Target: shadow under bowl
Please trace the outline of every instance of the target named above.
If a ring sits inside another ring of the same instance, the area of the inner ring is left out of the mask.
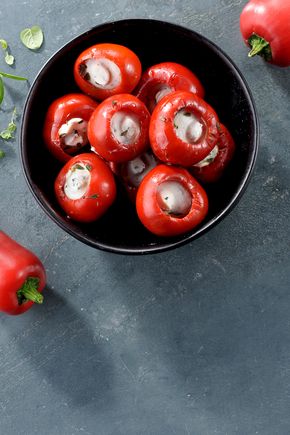
[[[235,65],[222,50],[206,38],[191,30],[167,22],[142,19],[129,19],[100,25],[72,40],[54,54],[39,72],[28,94],[23,113],[21,131],[21,158],[26,179],[34,196],[49,217],[64,230],[79,240],[96,248],[123,254],[142,254],[158,252],[179,246],[196,238],[210,229],[222,219],[237,203],[246,187],[255,162],[258,146],[259,132],[256,112],[252,97],[245,80]],[[211,104],[218,114],[221,122],[227,126],[234,138],[237,148],[235,156],[224,176],[218,183],[206,188],[209,199],[209,213],[201,225],[190,232],[176,237],[160,238],[147,231],[138,220],[135,210],[123,191],[119,189],[117,200],[107,213],[97,222],[90,224],[80,224],[67,218],[55,199],[54,190],[54,181],[62,165],[48,153],[43,143],[42,130],[47,109],[53,100],[67,93],[80,91],[73,80],[73,67],[75,60],[80,53],[91,45],[104,42],[110,42],[127,46],[139,56],[143,69],[160,62],[170,61],[182,64],[190,69],[199,77],[205,88],[207,101]]]

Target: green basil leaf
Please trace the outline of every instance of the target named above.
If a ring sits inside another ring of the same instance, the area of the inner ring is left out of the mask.
[[[40,48],[42,46],[43,42],[43,34],[42,29],[38,26],[32,26],[31,28],[27,28],[22,30],[20,34],[20,38],[23,44],[28,48],[32,50],[36,50]]]
[[[5,55],[5,60],[6,64],[11,65],[9,66],[13,65],[14,61],[14,56],[10,54],[7,51]]]
[[[0,106],[2,102],[4,97],[4,86],[3,81],[1,75],[0,76]]]

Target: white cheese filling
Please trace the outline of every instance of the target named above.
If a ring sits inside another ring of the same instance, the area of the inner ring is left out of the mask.
[[[81,118],[72,118],[65,123],[60,126],[58,133],[60,138],[62,142],[65,147],[78,147],[86,145],[88,143],[87,132],[87,125],[88,123]]]
[[[113,89],[119,85],[121,81],[121,73],[119,67],[112,61],[108,59],[104,58],[96,59],[92,58],[85,61],[82,65],[81,69],[81,73],[85,80],[86,80],[94,86],[98,88],[105,89]]]
[[[88,189],[90,184],[91,176],[90,172],[87,168],[83,163],[77,163],[68,171],[66,175],[64,188],[64,192],[67,197],[72,200],[76,200],[82,198],[86,193]]]
[[[184,108],[178,111],[174,118],[174,126],[177,137],[184,142],[192,144],[198,141],[201,137],[203,133],[204,129],[204,125],[201,121],[200,118],[196,117],[193,113]]]
[[[165,181],[158,186],[157,193],[157,200],[160,207],[163,211],[167,213],[176,217],[183,217],[187,215],[190,210],[192,203],[192,198],[190,192],[180,183],[176,181]]]
[[[137,140],[140,134],[141,130],[140,122],[138,117],[132,113],[130,113],[123,111],[118,111],[112,116],[110,124],[111,132],[112,136],[120,143],[126,145],[134,144]]]
[[[218,145],[216,145],[208,155],[207,155],[203,160],[192,166],[201,168],[206,166],[212,163],[218,154],[219,150]]]
[[[165,85],[159,88],[158,92],[156,92],[155,97],[156,104],[165,96],[171,93],[172,91],[172,90],[169,86]]]
[[[173,91],[172,90],[169,86],[165,85],[161,85],[156,87],[155,86],[152,97],[149,99],[148,104],[149,111],[152,113],[154,109],[160,100],[165,96],[171,93]]]
[[[127,178],[130,184],[135,187],[138,187],[145,176],[150,170],[156,166],[156,159],[151,153],[145,153],[141,155],[130,161],[126,165],[126,172]]]

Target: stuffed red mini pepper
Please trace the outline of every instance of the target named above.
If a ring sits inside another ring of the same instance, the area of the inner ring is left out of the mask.
[[[55,191],[56,197],[60,205],[69,217],[80,222],[93,222],[103,215],[115,200],[116,192],[116,187],[114,177],[110,169],[105,162],[93,153],[84,153],[71,159],[61,170],[55,181]]]
[[[165,96],[157,105],[152,114],[149,131],[150,142],[154,153],[161,161],[184,166],[191,166],[205,158],[211,151],[217,143],[219,137],[218,124],[218,118],[214,110],[203,100],[196,95],[188,92],[178,91]]]
[[[120,163],[109,162],[109,165],[113,172],[118,176],[125,188],[131,200],[135,202],[137,193],[139,186],[146,174],[158,164],[158,161],[150,149],[142,154],[136,157],[132,160],[126,162]]]
[[[83,92],[100,100],[102,100],[113,95],[121,93],[130,93],[136,86],[140,78],[142,70],[140,61],[136,54],[128,48],[117,44],[104,43],[91,46],[80,54],[75,63],[74,70],[74,76],[77,84]]]
[[[47,147],[54,157],[63,162],[67,161],[75,154],[81,150],[84,146],[88,144],[87,130],[88,122],[93,112],[98,104],[86,95],[78,94],[69,94],[55,100],[50,106],[47,112],[44,125],[43,133],[45,142]]]
[[[190,171],[193,175],[201,181],[205,183],[212,183],[218,181],[223,174],[226,168],[232,159],[234,154],[235,148],[235,144],[233,139],[229,131],[224,125],[220,124],[219,126],[220,134],[219,140],[211,152],[204,159],[193,166]]]
[[[100,104],[91,117],[88,126],[88,136],[93,151],[94,151],[106,160],[116,162],[122,162],[133,159],[144,151],[148,143],[148,138],[150,115],[145,105],[138,99],[134,96],[127,94],[121,94],[108,98]]]
[[[30,251],[19,244],[2,231],[0,229],[0,311],[13,315],[21,314],[31,308],[34,302],[39,304],[43,302],[43,297],[41,293],[46,283],[46,275],[44,267],[40,260]]]
[[[150,67],[144,72],[136,90],[135,91],[135,95],[146,105],[150,112],[152,112],[157,104],[164,96],[176,91],[187,91],[196,94],[203,99],[204,95],[204,89],[198,78],[187,68],[177,63],[169,62],[165,62]]]
[[[208,200],[206,192],[190,174],[187,170],[172,166],[158,165],[147,174],[141,183],[137,193],[136,205],[139,218],[145,227],[151,232],[159,236],[173,236],[184,233],[192,229],[201,223],[207,214],[208,208]]]

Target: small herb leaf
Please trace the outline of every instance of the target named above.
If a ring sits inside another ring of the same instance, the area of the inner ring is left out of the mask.
[[[8,64],[10,66],[14,64],[14,56],[10,54],[7,51],[5,55],[5,60],[6,64]]]
[[[79,165],[81,164],[77,164],[73,167],[75,168],[73,169],[84,170],[83,166]]]
[[[92,170],[92,166],[90,164],[86,164],[86,168],[89,172],[90,171]]]
[[[0,104],[2,103],[4,96],[4,86],[3,81],[1,75],[0,76]]]
[[[16,126],[15,122],[17,114],[16,109],[17,108],[15,108],[12,113],[11,119],[7,127],[7,128],[0,132],[0,138],[2,138],[4,140],[9,140],[14,138],[14,134],[13,134],[16,130],[17,127]]]
[[[99,195],[98,194],[94,194],[86,198],[91,199],[95,199],[99,198]]]
[[[43,34],[42,29],[38,26],[32,26],[31,28],[27,28],[22,30],[20,34],[20,38],[23,44],[28,48],[32,50],[36,50],[40,48],[42,46],[43,42]]]
[[[4,158],[5,156],[5,152],[2,150],[0,150],[0,159]]]
[[[3,50],[7,50],[8,46],[8,44],[6,40],[2,39],[0,39],[0,44]]]

